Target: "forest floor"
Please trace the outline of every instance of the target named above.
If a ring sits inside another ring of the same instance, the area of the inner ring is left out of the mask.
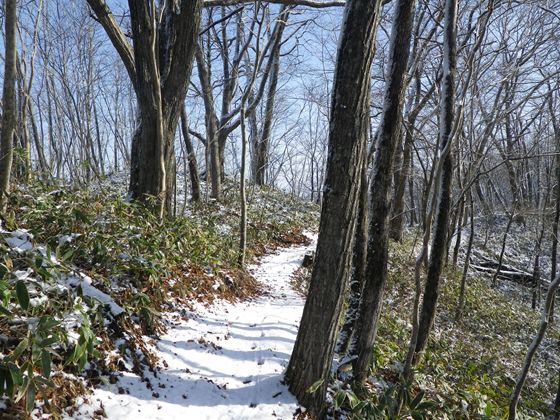
[[[122,200],[122,191],[107,184],[93,190],[37,185],[28,186],[12,193],[8,212],[0,228],[0,418],[136,418],[140,415],[155,418],[292,418],[298,406],[281,381],[296,333],[311,269],[298,267],[304,252],[313,247],[302,234],[303,228],[313,230],[317,225],[319,208],[270,189],[249,188],[249,249],[250,273],[237,266],[239,213],[236,185],[227,185],[225,201],[178,206],[179,217],[159,221],[143,208]],[[457,268],[450,262],[443,273],[435,327],[422,363],[418,367],[410,397],[423,396],[423,403],[404,407],[404,417],[448,419],[462,418],[499,419],[506,415],[509,395],[539,321],[540,311],[531,309],[531,288],[502,279],[492,288],[488,273],[469,271],[465,312],[461,321],[454,320],[462,268],[461,251]],[[331,412],[351,420],[366,418],[363,409],[381,410],[391,406],[411,331],[410,317],[414,295],[413,268],[420,236],[416,230],[408,231],[403,242],[390,244],[389,276],[374,352],[366,404],[356,404],[355,396],[345,383],[334,381],[330,389]],[[521,400],[520,418],[544,418],[551,414],[558,378],[560,331],[557,312],[532,366]],[[505,264],[530,273],[537,227],[528,221],[527,226],[513,225],[506,245]],[[487,222],[477,221],[476,256],[493,259],[499,254],[505,218],[495,217]],[[549,269],[548,242],[543,242],[543,278]],[[465,228],[462,244],[469,236]]]
[[[218,301],[211,305],[196,304],[194,308],[177,306],[174,311],[163,314],[168,331],[153,343],[153,352],[159,360],[155,369],[146,369],[141,376],[131,372],[123,372],[116,383],[103,386],[94,390],[72,415],[72,418],[93,418],[102,411],[110,419],[135,419],[139,416],[155,419],[183,418],[194,419],[292,419],[298,404],[282,382],[283,372],[289,359],[305,300],[290,285],[292,273],[299,267],[306,252],[314,248],[313,243],[281,249],[260,259],[257,264],[247,268],[257,280],[261,293],[257,296],[235,304],[225,301]]]
[[[416,372],[413,392],[425,391],[424,399],[433,402],[437,408],[431,408],[426,418],[472,418],[497,419],[506,417],[509,396],[530,343],[536,333],[541,314],[539,305],[535,310],[531,309],[531,288],[506,280],[499,280],[496,288],[491,286],[491,275],[470,269],[466,285],[466,304],[462,320],[456,321],[456,314],[463,263],[460,257],[458,266],[453,268],[451,258],[442,275],[436,319],[428,348]],[[413,270],[420,234],[410,231],[402,244],[391,243],[387,291],[374,352],[373,381],[377,396],[392,388],[399,376],[411,331],[411,309],[414,296]],[[551,324],[535,358],[522,394],[519,418],[544,418],[551,414],[558,380],[560,331],[557,313],[555,322]],[[508,263],[526,271],[531,271],[530,256],[524,254],[525,242],[529,243],[533,232],[516,226],[507,245]],[[493,256],[499,253],[500,234],[489,232],[495,239],[484,246],[480,236],[474,236],[478,251]],[[490,226],[495,233],[504,227],[496,223]]]
[[[301,314],[302,298],[281,285],[296,267],[296,258],[310,241],[301,231],[316,228],[318,207],[269,188],[248,187],[248,245],[246,259],[255,273],[239,268],[239,207],[236,183],[226,183],[222,202],[211,200],[197,204],[177,202],[177,217],[156,220],[146,208],[123,200],[122,182],[107,180],[95,188],[84,189],[67,186],[29,185],[13,192],[5,218],[0,221],[0,419],[39,418],[121,418],[126,411],[131,419],[139,416],[129,396],[147,404],[142,416],[154,410],[155,416],[169,417],[169,403],[183,410],[175,413],[183,419],[185,407],[194,410],[190,418],[232,418],[226,411],[235,406],[258,419],[268,412],[284,417],[295,408],[293,399],[279,382]],[[264,268],[254,264],[263,257]],[[98,406],[85,405],[85,398]],[[221,401],[223,412],[214,406]],[[291,246],[280,255],[273,253]],[[111,391],[122,399],[111,398]],[[203,409],[207,402],[215,407]]]

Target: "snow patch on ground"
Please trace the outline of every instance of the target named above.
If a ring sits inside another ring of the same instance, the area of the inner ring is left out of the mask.
[[[290,278],[294,270],[299,267],[305,253],[315,244],[284,249],[261,259],[258,266],[249,267],[254,276],[264,286],[265,294],[248,302],[233,304],[221,302],[209,308],[200,305],[191,312],[185,309],[165,315],[171,326],[167,334],[157,342],[157,353],[164,365],[156,373],[146,371],[144,380],[133,373],[125,372],[118,382],[95,390],[88,404],[83,404],[72,418],[90,418],[95,411],[103,407],[109,419],[136,419],[140,416],[153,420],[174,418],[197,419],[291,419],[298,406],[294,397],[282,382],[284,370],[291,354],[305,300],[290,287]]]

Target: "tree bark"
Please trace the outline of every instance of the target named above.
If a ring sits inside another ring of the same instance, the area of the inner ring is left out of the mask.
[[[10,178],[13,159],[13,141],[16,124],[16,103],[15,92],[16,70],[16,33],[17,17],[16,0],[6,0],[4,4],[5,20],[5,60],[3,94],[3,105],[2,124],[0,138],[0,211],[5,212],[7,201],[7,196],[10,186]]]
[[[367,154],[364,152],[362,160],[360,195],[358,206],[358,216],[356,224],[352,261],[352,268],[350,282],[350,288],[348,302],[348,306],[343,324],[338,335],[335,351],[341,355],[345,353],[355,331],[359,310],[362,293],[365,281],[365,272],[367,252],[368,232],[368,167]],[[364,130],[369,126],[369,117],[364,122],[365,125]]]
[[[434,321],[439,289],[439,284],[445,250],[451,200],[453,169],[452,154],[450,150],[452,143],[452,132],[454,119],[456,52],[457,14],[457,0],[446,0],[445,8],[444,47],[444,56],[442,86],[441,90],[440,142],[440,149],[441,169],[437,180],[439,184],[438,205],[436,216],[434,233],[429,261],[423,301],[420,316],[418,337],[416,345],[416,353],[422,352],[425,348]]]
[[[349,0],[346,5],[344,22],[338,52],[331,107],[328,156],[317,252],[308,295],[293,352],[285,376],[290,390],[311,413],[320,418],[324,415],[324,402],[345,286],[349,275],[354,228],[360,184],[360,159],[365,150],[367,133],[363,130],[363,119],[367,112],[368,87],[370,82],[370,73],[381,4],[381,0]],[[314,383],[318,386],[315,392],[307,392]]]
[[[189,169],[189,174],[191,182],[192,197],[192,201],[196,202],[200,201],[201,194],[200,189],[200,183],[198,167],[196,156],[193,146],[188,128],[188,124],[186,112],[184,108],[181,111],[181,128],[184,142],[187,153],[187,158]]]
[[[369,234],[364,285],[354,341],[350,353],[357,356],[353,362],[353,376],[358,381],[363,381],[367,376],[371,358],[387,275],[388,239],[391,184],[395,151],[398,144],[405,83],[406,69],[409,55],[414,5],[414,0],[398,0],[393,23],[391,48],[389,61],[390,67],[384,100],[384,109],[378,136],[370,190],[370,207]]]

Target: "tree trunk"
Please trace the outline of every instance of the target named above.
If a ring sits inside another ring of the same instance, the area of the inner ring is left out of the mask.
[[[445,9],[444,60],[441,92],[440,140],[440,149],[441,169],[437,181],[439,185],[437,198],[438,202],[434,233],[429,261],[423,301],[420,316],[418,337],[416,345],[416,352],[418,353],[424,350],[434,321],[444,254],[448,227],[451,200],[453,169],[452,154],[450,150],[452,143],[452,133],[454,118],[456,51],[457,12],[457,0],[446,0]]]
[[[132,48],[124,33],[115,20],[105,0],[86,0],[89,4],[122,60],[134,87],[138,104],[138,122],[132,141],[129,193],[131,198],[145,203],[150,201],[150,196],[156,198],[160,204],[156,206],[160,214],[163,206],[170,212],[172,202],[175,180],[175,166],[174,137],[180,113],[186,96],[197,39],[203,0],[178,0],[159,10],[154,0],[143,2],[129,0],[130,21],[133,43]]]
[[[16,124],[16,104],[15,91],[16,69],[16,31],[17,19],[16,0],[5,0],[4,6],[5,18],[5,60],[3,94],[3,105],[2,124],[0,138],[0,211],[5,212],[7,201],[7,195],[9,192],[11,171],[13,159],[13,141]]]
[[[131,143],[131,168],[129,192],[131,198],[147,204],[151,207],[154,203],[158,208],[161,204],[150,202],[150,200],[163,201],[166,212],[170,212],[174,185],[175,159],[174,147],[175,131],[180,110],[173,111],[175,115],[172,121],[162,121],[162,133],[158,135],[159,123],[152,107],[144,108],[143,103],[139,103],[140,114],[137,126]],[[162,180],[161,167],[163,158],[165,176]],[[160,135],[163,151],[161,151],[157,140]],[[165,196],[161,197],[163,191]],[[161,185],[164,180],[165,185]]]
[[[363,381],[367,376],[371,358],[387,275],[389,215],[390,211],[390,195],[395,151],[398,144],[404,92],[406,69],[409,55],[414,5],[414,0],[398,0],[396,7],[392,30],[390,57],[390,69],[384,99],[384,110],[377,140],[371,185],[369,233],[365,279],[354,342],[350,351],[356,357],[353,363],[353,376],[358,381]]]
[[[461,280],[460,285],[460,290],[459,295],[458,306],[456,312],[456,320],[460,320],[462,317],[466,301],[466,283],[470,262],[470,258],[472,250],[474,239],[475,230],[474,225],[474,206],[472,194],[472,190],[469,190],[468,193],[470,202],[469,206],[470,210],[470,227],[469,238],[465,258]]]
[[[247,237],[247,208],[245,172],[246,172],[246,158],[247,140],[245,122],[245,104],[242,98],[243,103],[242,103],[240,112],[241,124],[241,157],[240,180],[240,211],[241,215],[240,220],[240,237],[239,248],[238,263],[241,268],[244,268],[245,264],[245,260]]]
[[[199,177],[198,166],[196,156],[191,139],[188,129],[188,124],[186,112],[184,108],[181,111],[181,128],[186,149],[187,153],[187,158],[189,169],[189,173],[191,182],[192,196],[192,201],[196,202],[200,201],[200,181]]]
[[[404,224],[405,192],[407,182],[410,175],[413,136],[412,131],[414,129],[409,120],[404,138],[404,147],[402,159],[401,168],[397,174],[395,181],[392,209],[392,218],[391,218],[389,235],[391,239],[400,242],[402,238]]]
[[[560,128],[554,123],[555,135],[555,149],[556,153],[555,160],[555,175],[556,181],[554,189],[555,203],[555,210],[551,233],[552,239],[551,262],[551,281],[556,277],[557,269],[558,247],[558,236],[560,216],[560,142]],[[554,315],[554,302],[553,300],[550,313],[551,319]]]
[[[410,166],[410,170],[408,178],[408,188],[410,203],[410,221],[409,226],[413,226],[418,224],[418,214],[417,207],[415,202],[414,185],[414,161],[411,153]]]
[[[492,288],[497,286],[497,279],[500,273],[502,267],[503,261],[507,240],[511,226],[515,216],[514,209],[509,216],[507,225],[503,235],[500,254],[498,260],[498,264],[495,272],[492,278],[491,284]],[[515,203],[514,206],[515,208]]]
[[[260,138],[255,148],[254,159],[255,159],[254,166],[255,179],[254,180],[257,185],[262,186],[266,184],[266,176],[268,165],[270,139],[272,132],[272,127],[274,110],[275,98],[277,87],[280,65],[280,49],[279,48],[271,52],[274,54],[269,83],[267,98],[265,108],[265,118]]]
[[[339,332],[335,351],[341,355],[347,351],[350,342],[354,333],[358,316],[362,292],[365,281],[365,271],[367,252],[368,230],[368,169],[367,154],[364,152],[362,162],[360,193],[358,213],[358,218],[356,224],[352,263],[352,269],[350,281],[350,294],[348,300],[348,306],[342,327]],[[368,126],[370,121],[363,121]]]
[[[35,147],[39,164],[39,169],[41,178],[47,177],[47,175],[50,171],[50,169],[46,159],[45,154],[44,148],[41,136],[40,137],[39,132],[33,111],[32,102],[29,102],[29,118],[32,130]]]
[[[204,57],[202,50],[197,47],[195,54],[199,78],[202,86],[205,111],[206,141],[207,152],[208,160],[207,158],[206,179],[211,181],[211,197],[217,199],[221,198],[221,182],[222,178],[220,173],[221,167],[219,155],[218,126],[218,122],[214,112],[214,101],[209,71],[205,64]]]
[[[411,210],[410,219],[411,225],[415,224],[416,212],[414,208],[412,171],[413,167],[412,157],[415,123],[420,112],[424,108],[435,89],[436,83],[434,82],[431,87],[420,101],[421,89],[421,80],[418,72],[416,75],[416,83],[415,104],[414,109],[409,112],[405,126],[404,141],[404,147],[402,157],[401,166],[395,178],[395,183],[393,191],[389,237],[396,241],[401,241],[403,232],[405,211],[405,192],[407,181],[409,184],[409,190],[411,197],[411,202],[410,206]]]
[[[311,413],[320,418],[324,415],[324,402],[335,342],[343,296],[350,268],[353,237],[360,183],[360,161],[366,146],[367,133],[362,126],[369,105],[367,101],[371,67],[382,0],[349,0],[346,5],[344,22],[338,52],[331,107],[328,156],[317,252],[308,295],[293,352],[285,376],[290,390]],[[314,393],[308,391],[313,384],[318,385]]]

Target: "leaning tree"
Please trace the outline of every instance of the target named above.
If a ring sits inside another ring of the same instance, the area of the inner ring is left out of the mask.
[[[381,1],[361,0],[349,0],[346,5],[344,22],[338,51],[331,106],[328,156],[316,260],[311,278],[308,295],[293,352],[286,373],[286,380],[290,389],[302,404],[319,417],[323,414],[326,388],[331,365],[345,286],[349,274],[355,221],[360,188],[361,158],[366,149],[367,127],[364,123],[368,110],[370,75],[380,11]],[[314,392],[309,392],[313,384],[318,384]]]

